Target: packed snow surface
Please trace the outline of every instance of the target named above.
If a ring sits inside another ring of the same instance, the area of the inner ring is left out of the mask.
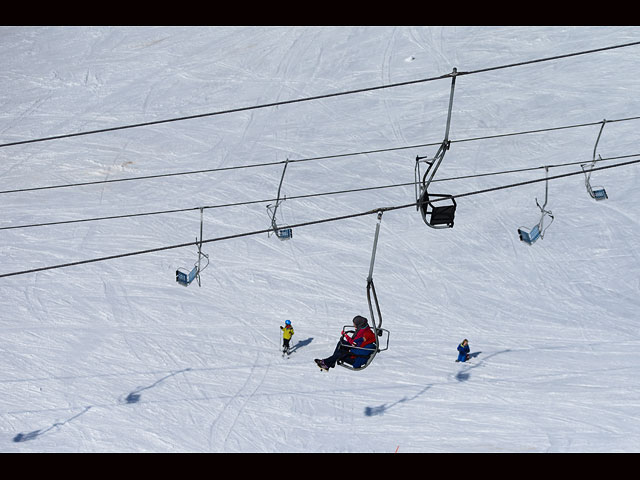
[[[456,195],[542,178],[576,171],[581,174],[548,181],[548,207],[555,220],[532,247],[518,240],[517,228],[536,224],[545,195],[544,181],[458,198],[454,228],[433,230],[414,207],[386,211],[382,217],[373,275],[390,347],[358,373],[341,367],[322,373],[312,360],[330,355],[344,326],[357,314],[370,318],[366,289],[376,222],[375,214],[294,228],[291,241],[263,233],[204,243],[210,263],[188,288],[175,283],[176,268],[191,268],[198,259],[195,245],[0,277],[0,452],[628,452],[640,450],[640,246],[640,164],[592,172],[591,184],[605,187],[609,198],[596,203],[587,193],[579,162],[591,162],[602,122],[640,116],[640,46],[631,46],[457,77],[449,137],[452,142],[430,188],[435,193]],[[277,225],[293,225],[413,203],[415,156],[434,155],[444,136],[453,68],[466,72],[639,41],[638,27],[0,27],[0,108],[1,275],[193,242],[200,236],[200,206],[202,210],[204,240],[269,229],[268,203],[273,205],[285,160],[305,160],[288,164],[276,217]],[[639,120],[606,122],[596,150],[603,166],[637,158]],[[282,358],[280,328],[288,318],[294,323],[293,354]],[[145,126],[16,145],[9,143],[150,122]],[[467,363],[455,363],[456,347],[466,337],[475,356]],[[441,79],[337,96],[325,95],[437,77]],[[231,110],[225,113],[162,123],[152,122]],[[570,128],[508,136],[504,134],[566,126]],[[133,214],[183,209],[177,212],[138,216]]]

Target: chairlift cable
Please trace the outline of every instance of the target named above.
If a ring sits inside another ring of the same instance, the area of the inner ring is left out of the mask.
[[[91,263],[163,251],[197,245],[197,241],[166,246],[90,259],[19,271],[0,274],[0,278],[8,277]],[[289,229],[338,221],[385,212],[415,207],[415,201],[408,204],[376,208],[371,210],[296,224],[287,226]],[[505,185],[454,195],[455,199],[502,190],[550,180],[559,179],[584,173],[579,171],[537,179]],[[202,243],[209,243],[246,237],[266,233],[272,230],[270,228],[256,231],[238,233],[210,239],[202,240]],[[598,171],[640,163],[640,159],[617,164],[593,168],[591,171]],[[440,201],[436,199],[434,202]]]
[[[71,133],[18,141],[0,144],[0,148],[68,138],[116,131],[135,128],[222,115],[278,106],[305,102],[391,88],[419,84],[451,77],[452,73],[436,76],[384,85],[374,86],[295,99],[281,101],[249,106],[233,108],[212,112],[184,116],[105,128],[81,132]],[[632,46],[640,45],[640,41],[604,47],[548,57],[513,63],[467,71],[459,72],[456,75],[471,75],[515,67],[595,53]]]
[[[224,167],[158,174],[147,175],[114,179],[98,180],[65,184],[30,187],[0,191],[0,194],[8,194],[53,189],[79,187],[131,181],[136,181],[181,176],[202,174],[261,167],[281,165],[286,161],[276,161]],[[428,143],[353,152],[295,159],[287,159],[286,162],[293,163],[335,159],[355,156],[429,147],[441,145],[441,141]],[[600,125],[602,121],[585,123],[515,132],[467,138],[456,140],[449,140],[450,144],[493,139],[554,131]],[[609,120],[605,122],[610,123],[640,120],[640,116],[635,116],[619,119]],[[433,179],[437,182],[441,180]]]
[[[188,207],[186,208],[165,210],[97,217],[28,224],[16,225],[0,227],[0,231],[18,229],[40,227],[109,220],[140,217],[194,211],[202,207]],[[385,185],[316,193],[305,194],[287,197],[289,200],[293,200],[343,194],[362,192],[382,189],[404,187],[416,185],[414,181],[402,183]],[[432,182],[442,182],[499,175],[525,172],[537,170],[545,167],[538,166],[494,172],[436,179]],[[203,209],[225,208],[250,205],[262,203],[272,202],[278,199],[264,199],[248,201],[204,206]],[[603,158],[599,158],[599,162],[609,161],[640,156],[640,153]],[[579,165],[584,164],[584,161],[579,161],[560,164],[552,164],[548,165],[549,168]]]

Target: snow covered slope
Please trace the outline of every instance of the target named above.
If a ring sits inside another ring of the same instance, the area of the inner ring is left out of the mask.
[[[365,289],[376,218],[372,215],[293,229],[294,239],[284,242],[264,234],[204,244],[211,263],[202,273],[202,287],[175,284],[175,269],[192,266],[197,257],[195,246],[0,278],[0,452],[631,452],[640,447],[640,336],[639,166],[634,165],[593,172],[592,183],[605,186],[610,199],[597,203],[586,194],[583,175],[550,181],[548,207],[556,218],[541,241],[530,247],[519,241],[516,229],[537,222],[544,182],[459,199],[454,229],[430,230],[413,207],[383,214],[374,275],[391,347],[361,373],[338,368],[323,374],[312,360],[330,355],[341,330],[357,314],[369,317]],[[0,27],[0,144],[200,114],[414,80],[520,62],[637,41],[639,29],[616,27],[277,27],[206,28]],[[305,159],[442,142],[451,80],[443,80],[117,131],[0,148],[2,274],[190,242],[200,234],[200,207],[275,198],[283,164],[150,179],[7,193],[11,190]],[[591,160],[600,125],[464,142],[472,138],[640,116],[638,46],[458,77],[449,136],[454,142],[435,178],[448,178]],[[290,163],[281,190],[288,197],[412,182],[416,155],[435,154],[437,145]],[[294,224],[414,202],[413,186],[284,200],[277,213],[280,224]],[[204,239],[269,228],[266,203],[204,210]],[[638,121],[607,122],[597,149],[603,158],[638,154]],[[544,177],[544,169],[433,183],[434,192],[458,194]],[[189,208],[184,212],[15,229],[5,227]],[[287,318],[293,320],[295,352],[286,360],[279,355],[280,326]],[[457,345],[465,337],[477,355],[467,364],[455,363]],[[550,176],[580,170],[576,166],[551,168]]]

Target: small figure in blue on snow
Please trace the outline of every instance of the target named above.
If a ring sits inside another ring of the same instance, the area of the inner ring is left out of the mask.
[[[470,349],[467,338],[465,339],[458,345],[457,349],[459,353],[458,357],[456,361],[457,362],[465,362],[469,359],[469,355]]]

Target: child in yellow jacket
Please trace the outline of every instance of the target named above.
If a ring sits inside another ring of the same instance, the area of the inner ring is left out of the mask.
[[[285,320],[285,327],[280,326],[280,328],[283,332],[283,354],[290,354],[290,347],[289,343],[291,338],[294,334],[294,330],[290,320]]]

